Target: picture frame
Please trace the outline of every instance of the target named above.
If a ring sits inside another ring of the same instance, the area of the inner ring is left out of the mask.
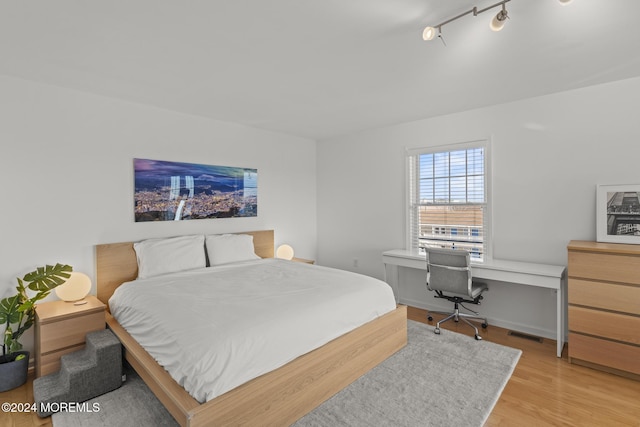
[[[257,169],[249,168],[188,163],[134,158],[134,212],[135,222],[162,221],[178,221],[198,219],[253,217],[257,217]]]
[[[640,244],[640,184],[626,184],[624,185],[598,185],[596,193],[596,219],[597,223],[596,230],[598,242],[620,243],[633,244]]]

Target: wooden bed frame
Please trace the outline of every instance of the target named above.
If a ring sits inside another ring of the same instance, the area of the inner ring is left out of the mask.
[[[404,346],[407,341],[407,327],[406,306],[399,306],[394,310],[292,361],[280,368],[252,380],[216,398],[201,404],[188,394],[124,329],[111,315],[107,314],[108,326],[122,342],[127,360],[181,426],[289,425],[306,414]],[[106,304],[118,285],[137,278],[137,262],[132,242],[96,245],[97,287],[98,298]],[[253,235],[256,254],[264,258],[274,256],[274,230],[241,233]]]

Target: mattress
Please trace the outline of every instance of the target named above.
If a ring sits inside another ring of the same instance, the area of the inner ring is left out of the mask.
[[[277,259],[261,259],[176,273],[123,283],[108,301],[112,315],[179,384],[199,402],[208,401],[250,380],[280,367],[298,357],[394,309],[396,305],[392,290],[385,282],[364,275],[320,266]]]

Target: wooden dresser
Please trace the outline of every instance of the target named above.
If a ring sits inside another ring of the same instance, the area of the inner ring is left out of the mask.
[[[106,328],[105,310],[106,306],[94,296],[85,297],[86,303],[81,305],[75,305],[71,302],[59,301],[54,301],[38,304],[36,310],[35,348],[36,378],[45,375],[58,371],[60,367],[60,356],[84,348],[86,333]]]
[[[640,380],[640,245],[635,245],[581,241],[571,241],[568,246],[568,290],[569,362],[594,368]]]

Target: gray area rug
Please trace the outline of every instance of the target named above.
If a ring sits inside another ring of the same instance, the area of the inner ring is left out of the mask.
[[[485,341],[476,341],[472,338],[445,330],[439,335],[433,334],[433,327],[419,322],[408,321],[408,345],[295,423],[294,427],[336,427],[406,426],[411,427],[482,426],[491,412],[519,359],[522,351]],[[137,375],[128,371],[128,379],[119,389],[89,401],[99,403],[99,412],[61,412],[53,415],[53,427],[127,427],[176,426],[178,425]]]

